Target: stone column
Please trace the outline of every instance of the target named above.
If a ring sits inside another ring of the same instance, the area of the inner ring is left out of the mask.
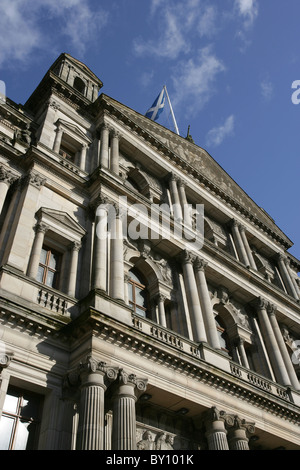
[[[205,275],[205,268],[208,263],[198,257],[197,257],[194,264],[199,295],[201,307],[202,312],[206,329],[207,338],[209,343],[213,348],[217,349],[221,349],[214,315]]]
[[[108,219],[107,211],[104,205],[96,209],[95,226],[94,238],[93,261],[92,288],[93,289],[97,288],[102,290],[107,291],[107,253],[108,233],[107,229]]]
[[[225,423],[226,413],[217,409],[216,407],[212,407],[207,413],[205,418],[206,436],[209,450],[229,450],[227,439],[227,432],[225,428]]]
[[[236,220],[232,220],[231,225],[232,230],[232,234],[234,239],[238,254],[239,258],[241,262],[248,266],[250,265],[246,251],[246,250],[243,243],[239,228],[241,226],[240,225]]]
[[[90,356],[80,366],[78,372],[81,385],[80,391],[79,421],[77,439],[77,450],[104,450],[104,394],[107,387],[106,380],[115,380],[117,377],[117,368],[108,367],[102,362],[98,362]]]
[[[123,248],[123,231],[121,214],[117,212],[115,217],[112,218],[111,225],[111,256],[110,261],[111,265],[110,282],[111,292],[111,296],[116,299],[123,300],[124,302],[124,271]]]
[[[179,222],[183,221],[182,220],[182,212],[179,195],[177,184],[178,178],[174,175],[172,174],[169,180],[171,197],[174,219]]]
[[[250,368],[244,345],[244,340],[241,338],[239,338],[237,342],[237,348],[239,352],[239,356],[241,361],[241,365],[247,368]]]
[[[38,223],[35,229],[36,233],[33,244],[30,259],[28,268],[27,275],[35,279],[36,279],[40,260],[41,252],[43,246],[45,234],[49,229],[49,227],[43,223]]]
[[[194,339],[195,342],[207,342],[207,340],[204,323],[202,315],[201,307],[195,278],[193,266],[194,258],[191,254],[186,251],[184,251],[181,256],[181,259],[183,270],[184,283],[185,287],[189,310],[190,314],[190,318],[192,326]]]
[[[273,329],[280,351],[288,374],[290,378],[291,383],[295,390],[300,390],[300,384],[293,365],[285,343],[277,321],[276,314],[276,309],[274,305],[268,304],[268,311],[271,325]]]
[[[285,284],[285,286],[289,294],[296,299],[298,299],[299,298],[295,288],[293,284],[289,273],[286,265],[287,259],[285,255],[283,254],[278,254],[278,258],[277,256],[278,262],[279,270]]]
[[[166,298],[163,294],[159,294],[157,297],[158,311],[159,320],[159,324],[164,327],[167,327],[165,311],[164,303],[166,299]]]
[[[9,171],[5,169],[1,165],[0,170],[0,215],[2,210],[5,200],[8,190],[14,179]]]
[[[249,450],[248,441],[249,443],[248,435],[254,433],[255,427],[254,423],[250,423],[243,419],[241,419],[237,416],[234,416],[227,419],[228,427],[228,441],[230,450]]]
[[[119,175],[119,145],[120,133],[115,130],[113,130],[112,134],[111,153],[111,157],[110,168],[113,173],[117,175]]]
[[[59,128],[58,128],[56,132],[53,148],[53,151],[57,153],[59,153],[63,132],[63,130]]]
[[[114,384],[113,403],[113,422],[112,445],[112,450],[136,450],[136,415],[135,404],[139,395],[145,391],[147,386],[147,380],[138,378],[132,374],[128,374],[122,370],[119,373],[117,384]]]
[[[106,168],[108,168],[109,154],[109,127],[105,124],[104,123],[101,129],[101,137],[100,158],[100,166]]]
[[[260,326],[263,337],[269,357],[272,366],[274,371],[275,376],[279,383],[286,386],[291,385],[291,381],[287,373],[285,365],[282,358],[281,354],[267,311],[268,306],[268,302],[264,299],[260,297],[257,301],[256,304]]]
[[[256,264],[248,241],[246,234],[246,228],[242,225],[240,225],[240,231],[242,240],[245,248],[250,265],[252,269],[257,270]]]
[[[81,243],[75,242],[73,242],[70,248],[71,256],[69,270],[68,269],[69,274],[68,283],[67,294],[70,296],[75,297],[76,291],[77,270],[78,266],[78,255],[81,248]]]
[[[80,154],[80,165],[79,165],[81,170],[86,171],[86,161],[88,146],[85,144],[83,144]]]

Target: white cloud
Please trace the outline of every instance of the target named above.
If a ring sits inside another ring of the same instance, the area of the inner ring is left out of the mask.
[[[190,52],[192,38],[196,36],[211,36],[215,30],[216,8],[212,6],[208,6],[204,5],[203,0],[188,0],[175,2],[174,0],[152,0],[151,9],[152,23],[155,27],[151,39],[147,40],[141,38],[134,40],[134,50],[136,54],[140,56],[147,55],[160,58],[177,59],[181,54],[186,54]],[[156,14],[155,21],[152,17]],[[153,39],[156,35],[158,39]]]
[[[203,107],[215,92],[215,82],[218,75],[225,70],[223,63],[214,55],[210,47],[207,47],[200,50],[197,56],[188,60],[180,62],[174,70],[172,78],[174,89],[174,96],[172,100],[174,106],[178,106],[180,104],[184,104],[186,113],[193,114],[203,108]]]
[[[92,10],[88,0],[2,0],[0,4],[0,39],[1,43],[0,52],[0,65],[9,61],[13,62],[18,61],[25,63],[29,55],[38,50],[44,50],[50,47],[55,48],[56,40],[64,37],[72,46],[76,47],[79,54],[83,52],[88,42],[93,38],[93,34],[105,25],[107,18],[107,14],[101,10]],[[45,20],[53,21],[52,30],[45,28]]]
[[[268,101],[273,97],[274,87],[273,88],[273,83],[268,80],[264,80],[260,83],[261,93],[262,95],[265,100]]]
[[[247,29],[248,28],[253,25],[254,22],[258,15],[258,5],[257,0],[235,0],[235,5],[237,9],[239,14],[242,18],[244,21],[244,25]]]
[[[230,115],[225,121],[223,124],[210,130],[207,135],[207,140],[206,138],[207,145],[212,146],[217,146],[221,144],[226,137],[233,134],[234,128],[234,116]]]

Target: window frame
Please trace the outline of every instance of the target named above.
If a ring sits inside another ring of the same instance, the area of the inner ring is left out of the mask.
[[[142,317],[144,316],[137,312],[137,309],[141,310],[145,312],[144,318],[148,317],[147,316],[149,301],[149,295],[147,290],[147,286],[145,280],[144,281],[143,279],[144,283],[140,282],[142,281],[140,273],[137,273],[136,270],[132,270],[128,272],[129,276],[128,284],[131,285],[132,293],[132,300],[128,299],[129,304],[130,306],[133,310],[135,314],[140,316]],[[145,304],[141,305],[136,302],[136,288],[140,289],[141,290],[145,293]],[[130,277],[132,275],[136,277],[137,278],[141,280],[137,282],[137,280]]]
[[[40,282],[44,285],[51,288],[58,289],[60,280],[61,269],[62,263],[62,254],[56,250],[54,250],[50,247],[44,244],[42,248],[40,257],[39,266],[43,268],[43,273],[42,280],[38,282]],[[55,268],[52,268],[49,264],[52,254],[56,256],[58,260],[58,262]],[[50,285],[46,283],[49,271],[50,272],[54,273],[53,278],[53,283]],[[44,249],[46,252],[46,257],[45,264],[41,262],[42,252]]]

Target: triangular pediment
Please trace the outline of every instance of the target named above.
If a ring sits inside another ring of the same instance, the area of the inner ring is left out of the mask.
[[[37,215],[38,219],[46,222],[52,221],[54,225],[59,225],[72,232],[75,233],[81,237],[86,233],[85,229],[77,222],[67,213],[62,211],[55,210],[50,208],[46,208],[42,207],[39,210]]]
[[[104,101],[111,111],[115,108],[117,117],[120,119],[124,118],[134,123],[136,132],[142,136],[145,141],[154,142],[156,148],[158,142],[161,151],[171,152],[175,156],[174,161],[179,160],[181,165],[185,165],[185,169],[194,176],[199,177],[200,181],[208,187],[219,194],[232,205],[238,207],[240,212],[256,224],[268,231],[271,231],[282,244],[287,248],[291,247],[293,244],[289,238],[283,233],[266,211],[257,205],[251,198],[230,176],[213,158],[207,151],[177,134],[111,98],[106,95],[101,95],[102,100]],[[149,135],[149,139],[145,138],[145,133]]]

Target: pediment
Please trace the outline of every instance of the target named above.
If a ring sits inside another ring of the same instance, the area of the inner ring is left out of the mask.
[[[178,160],[185,165],[187,171],[200,179],[205,185],[219,194],[227,201],[230,201],[231,205],[238,207],[240,212],[257,225],[264,226],[266,231],[272,231],[276,238],[288,248],[294,244],[291,241],[280,229],[266,211],[257,205],[254,201],[229,175],[213,158],[207,151],[193,143],[155,122],[107,96],[102,95],[103,99],[109,105],[110,109],[115,108],[118,118],[122,120],[122,115],[129,120],[134,123],[136,132],[141,134],[146,142],[145,133],[148,134],[150,142],[159,143],[160,150],[170,152],[175,156],[174,161]]]
[[[39,220],[49,224],[50,222],[51,226],[59,227],[65,231],[69,231],[81,239],[85,234],[86,230],[66,212],[65,212],[43,207],[38,210],[37,216]]]
[[[59,119],[56,123],[56,125],[61,127],[64,131],[65,130],[69,131],[71,135],[73,135],[78,138],[78,137],[82,139],[85,143],[86,142],[90,143],[91,141],[82,131],[79,127],[69,122],[62,119]]]

